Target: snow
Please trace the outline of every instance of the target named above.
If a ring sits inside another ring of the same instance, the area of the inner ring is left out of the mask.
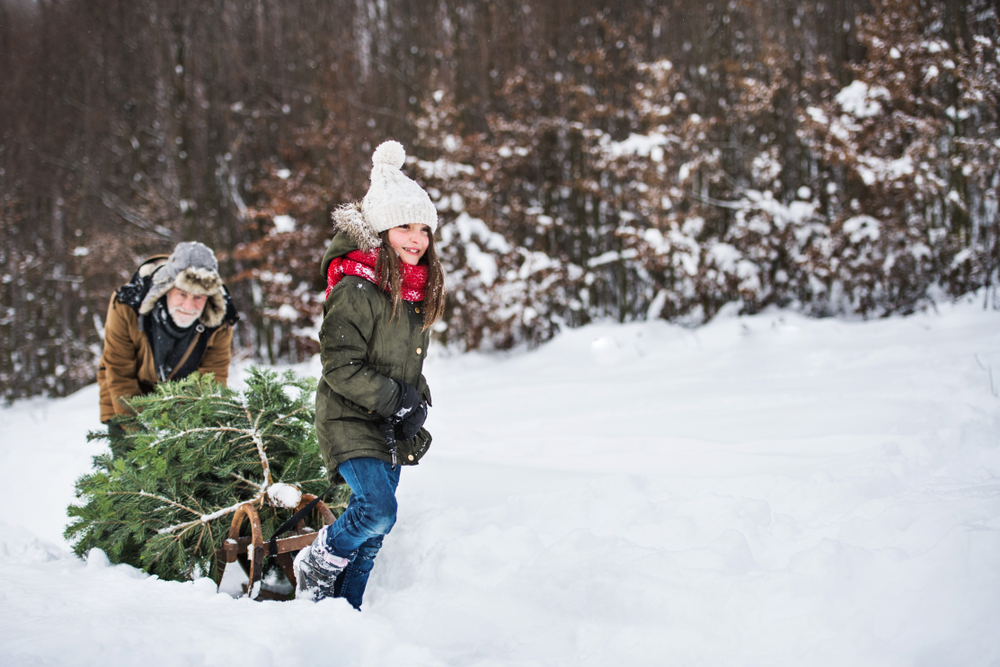
[[[871,86],[859,80],[855,80],[839,92],[835,98],[846,113],[851,114],[858,118],[864,118],[878,115],[882,110],[882,105],[876,100],[881,99],[887,100],[892,98],[887,88],[880,86]]]
[[[866,185],[871,185],[878,181],[897,180],[904,178],[913,174],[915,170],[911,156],[906,155],[901,158],[890,160],[869,156],[859,156],[857,169]]]
[[[271,235],[294,232],[298,223],[293,217],[286,215],[277,215],[273,217],[274,227],[271,231]]]
[[[650,157],[655,163],[663,160],[663,146],[668,143],[668,138],[661,133],[654,132],[648,135],[641,135],[633,133],[625,140],[618,142],[611,142],[609,138],[606,150],[613,157],[633,155],[644,157]]]
[[[635,258],[638,254],[637,250],[633,248],[629,248],[621,251],[608,251],[587,261],[587,267],[594,268],[607,264]]]
[[[78,560],[61,537],[75,481],[102,447],[84,436],[97,427],[97,390],[92,386],[64,399],[31,399],[0,410],[0,507],[0,665],[300,665],[770,665],[995,665],[1000,659],[995,633],[1000,617],[1000,378],[1000,312],[984,309],[980,297],[913,317],[863,322],[807,319],[779,309],[744,318],[727,311],[702,328],[687,329],[662,323],[596,324],[563,333],[536,351],[448,356],[435,348],[424,369],[435,395],[428,423],[436,441],[421,466],[404,469],[398,494],[400,517],[378,558],[361,614],[341,600],[266,602],[236,599],[240,571],[232,565],[219,594],[212,582],[166,583],[127,566],[112,566],[100,551]],[[316,361],[297,370],[317,374]]]
[[[829,125],[829,119],[820,107],[811,107],[807,107],[806,112],[813,121],[822,125]]]
[[[484,252],[474,243],[469,243],[464,246],[466,257],[466,264],[473,272],[478,274],[484,285],[489,286],[493,285],[497,277],[498,269],[495,256]]]
[[[880,221],[870,216],[863,215],[853,217],[843,222],[843,232],[849,236],[851,243],[857,245],[866,239],[873,242],[878,240],[880,235],[881,225]]]
[[[774,224],[780,229],[784,229],[789,223],[802,225],[815,215],[818,206],[817,202],[794,201],[787,205],[775,198],[772,192],[768,191],[762,192],[750,189],[746,191],[745,198],[740,206],[751,210],[756,209],[766,212],[774,220]],[[809,197],[809,188],[803,187],[798,189],[798,196]],[[742,211],[736,215],[741,217]],[[762,233],[770,231],[764,229]]]
[[[715,264],[721,270],[725,272],[732,272],[742,257],[738,249],[730,244],[724,243],[714,243],[708,250],[706,254]]]
[[[281,483],[271,484],[267,489],[267,494],[275,506],[296,509],[300,502],[302,497],[302,492],[297,488],[289,484]]]
[[[277,309],[276,314],[277,318],[284,320],[293,321],[299,319],[300,314],[296,308],[289,304],[283,304]]]

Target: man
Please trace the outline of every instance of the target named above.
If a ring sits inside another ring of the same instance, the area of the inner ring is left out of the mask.
[[[185,378],[193,372],[210,373],[224,386],[227,382],[231,355],[232,327],[239,318],[231,298],[218,273],[218,263],[212,250],[199,242],[179,243],[170,256],[158,255],[146,260],[137,270],[129,283],[118,289],[111,299],[105,326],[104,348],[98,370],[101,421],[107,423],[115,416],[129,413],[119,399],[150,393],[157,383]],[[121,434],[121,429],[109,423],[109,430],[113,436]]]

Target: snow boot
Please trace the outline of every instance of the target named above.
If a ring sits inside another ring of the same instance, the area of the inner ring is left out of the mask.
[[[326,544],[327,526],[323,527],[318,533],[313,543],[299,551],[294,560],[293,567],[296,579],[295,598],[315,601],[335,597],[335,583],[338,576],[350,562],[348,559],[339,557],[329,551]]]

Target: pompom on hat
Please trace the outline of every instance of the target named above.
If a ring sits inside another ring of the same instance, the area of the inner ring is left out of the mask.
[[[373,153],[370,189],[361,202],[361,213],[372,232],[376,235],[392,228],[412,224],[422,224],[427,226],[433,235],[437,227],[437,211],[428,194],[414,181],[409,178],[401,171],[406,155],[403,147],[398,141],[388,140],[379,145]]]

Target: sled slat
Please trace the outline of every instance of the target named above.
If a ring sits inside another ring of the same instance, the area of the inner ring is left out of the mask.
[[[281,554],[299,550],[309,545],[316,539],[316,531],[277,540],[277,554]],[[235,562],[238,555],[247,553],[247,547],[253,541],[252,537],[247,536],[234,539],[228,539],[223,544],[221,550],[225,557],[225,562]],[[270,543],[264,541],[263,548],[265,556],[271,556]]]

